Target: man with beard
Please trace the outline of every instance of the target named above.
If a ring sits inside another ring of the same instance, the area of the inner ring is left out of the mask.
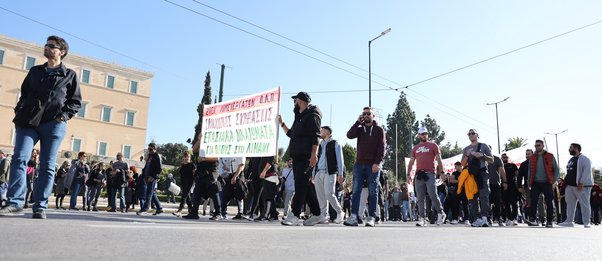
[[[473,175],[477,184],[478,190],[479,204],[477,204],[476,198],[469,200],[470,214],[473,227],[489,227],[488,219],[490,214],[490,207],[489,198],[490,194],[489,181],[489,175],[487,167],[487,163],[493,163],[494,158],[488,145],[480,142],[478,132],[474,129],[470,129],[467,134],[471,143],[470,145],[463,149],[463,156],[461,162],[463,166],[468,166],[469,173]]]
[[[157,215],[163,213],[163,210],[156,194],[156,187],[158,180],[160,174],[162,170],[162,166],[160,157],[157,152],[155,143],[152,142],[148,144],[148,157],[143,170],[143,176],[146,182],[146,188],[145,203],[143,207],[141,204],[141,209],[135,214],[140,215],[145,215],[147,210],[150,209],[152,203],[156,206],[156,211],[152,215]]]
[[[425,127],[421,127],[418,131],[420,141],[412,150],[412,156],[409,161],[407,173],[407,180],[411,179],[410,174],[416,161],[417,169],[414,182],[417,199],[419,219],[416,225],[422,227],[427,226],[428,222],[426,220],[426,206],[425,202],[427,193],[435,210],[437,213],[437,219],[436,224],[440,225],[445,221],[446,215],[443,210],[441,202],[438,196],[436,184],[435,182],[437,174],[443,172],[443,166],[440,151],[437,144],[428,140],[428,131]],[[435,160],[437,163],[437,171],[435,174]],[[440,178],[443,180],[446,178],[442,177]]]
[[[364,107],[362,113],[347,132],[347,138],[352,139],[357,138],[357,153],[353,171],[352,208],[351,215],[343,224],[347,226],[357,226],[359,213],[362,189],[365,180],[367,181],[368,189],[368,201],[369,207],[368,216],[366,220],[366,226],[375,226],[376,211],[378,206],[378,186],[381,167],[383,161],[386,144],[385,130],[374,121],[375,115],[373,108],[369,107]]]
[[[45,64],[32,67],[29,71],[20,89],[20,97],[15,109],[15,142],[14,153],[10,166],[10,172],[7,197],[8,205],[0,209],[0,216],[9,216],[22,215],[25,202],[25,193],[27,163],[30,158],[33,147],[39,140],[40,144],[40,168],[38,177],[35,181],[33,213],[32,218],[45,219],[49,195],[52,190],[55,173],[56,160],[59,148],[65,135],[67,126],[66,122],[76,114],[81,106],[81,97],[78,78],[73,70],[66,68],[62,61],[68,53],[69,46],[63,38],[54,35],[48,37],[44,49],[44,56],[48,59]]]
[[[313,215],[302,223],[309,226],[317,224],[320,220],[320,210],[314,186],[310,181],[311,175],[311,169],[316,166],[318,159],[317,155],[318,147],[318,139],[320,136],[320,131],[322,114],[320,110],[317,106],[310,104],[311,100],[310,96],[305,92],[300,92],[292,97],[295,107],[294,111],[295,117],[293,124],[289,129],[279,114],[278,119],[279,123],[288,137],[290,137],[289,152],[293,161],[293,169],[295,184],[295,193],[293,197],[292,208],[292,215],[288,215],[286,220],[282,221],[282,225],[293,226],[301,225],[299,218],[303,208],[307,202]]]
[[[553,185],[559,177],[559,171],[557,163],[553,155],[544,149],[544,142],[541,140],[536,140],[535,145],[535,153],[530,158],[528,173],[530,192],[530,213],[528,223],[529,226],[538,226],[538,223],[535,217],[536,216],[538,200],[540,193],[544,195],[547,216],[545,226],[549,228],[553,228],[554,206],[553,200],[554,200],[552,187]]]
[[[591,215],[590,196],[593,183],[593,178],[591,166],[591,162],[588,157],[587,157],[581,153],[581,145],[576,143],[571,143],[569,149],[569,153],[573,156],[569,161],[567,165],[567,174],[564,179],[566,183],[565,198],[567,205],[567,220],[557,225],[562,226],[573,227],[577,202],[579,202],[581,211],[583,224],[585,228],[591,228]]]
[[[504,169],[506,176],[507,188],[502,192],[502,196],[505,210],[506,222],[506,226],[514,226],[518,225],[517,219],[518,207],[518,200],[519,194],[517,182],[518,168],[514,163],[509,162],[509,159],[506,153],[505,153],[500,156],[504,164]]]

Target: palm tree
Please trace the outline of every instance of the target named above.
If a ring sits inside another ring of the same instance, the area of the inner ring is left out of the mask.
[[[513,137],[515,138],[510,138],[506,141],[508,141],[508,143],[504,144],[505,148],[504,151],[508,151],[517,148],[519,148],[526,145],[528,140],[522,137]]]

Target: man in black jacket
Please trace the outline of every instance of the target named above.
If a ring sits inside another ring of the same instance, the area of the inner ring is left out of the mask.
[[[157,215],[163,212],[161,205],[156,194],[156,186],[158,179],[160,172],[161,174],[162,168],[161,161],[158,153],[157,152],[155,143],[150,142],[148,146],[148,155],[146,163],[144,168],[142,172],[144,178],[146,182],[146,201],[144,206],[141,206],[141,209],[135,214],[140,215],[144,215],[150,207],[152,201],[156,207],[156,211],[152,215]]]
[[[66,121],[70,119],[77,113],[81,106],[81,96],[77,77],[74,71],[65,67],[61,60],[67,55],[69,47],[65,40],[57,36],[49,36],[44,47],[44,56],[48,59],[45,64],[32,67],[23,82],[21,88],[21,94],[15,109],[15,146],[11,164],[8,191],[8,205],[0,209],[0,216],[9,216],[22,215],[25,202],[25,184],[27,163],[31,156],[32,150],[36,143],[40,140],[40,170],[35,183],[33,213],[32,218],[46,218],[46,213],[48,198],[52,190],[55,172],[56,158],[58,154],[58,150],[66,132]]]
[[[307,202],[311,210],[312,216],[302,223],[305,225],[316,225],[320,220],[320,210],[314,186],[310,181],[311,175],[311,170],[316,164],[318,160],[317,154],[322,114],[318,107],[310,103],[312,98],[305,92],[300,92],[292,97],[295,104],[294,112],[295,118],[293,125],[289,129],[279,115],[278,119],[280,124],[288,137],[290,137],[290,141],[288,150],[293,160],[293,170],[295,182],[295,193],[292,204],[292,215],[288,215],[286,220],[282,221],[282,225],[295,226],[301,225],[299,218],[302,209]]]

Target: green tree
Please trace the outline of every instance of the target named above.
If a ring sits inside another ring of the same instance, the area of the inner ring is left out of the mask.
[[[183,157],[183,153],[188,150],[187,146],[181,143],[169,143],[165,144],[161,144],[157,145],[157,150],[163,157],[163,164],[175,166],[179,165],[182,161]]]
[[[357,151],[356,148],[346,143],[342,148],[343,154],[344,166],[346,170],[345,171],[346,174],[352,173],[356,158]]]
[[[462,148],[458,146],[458,142],[456,142],[452,149],[452,147],[450,142],[447,142],[445,145],[441,146],[440,145],[441,157],[444,159],[452,157],[458,155],[462,153]]]
[[[427,114],[424,120],[420,121],[420,124],[417,120],[414,124],[413,131],[413,133],[417,133],[420,126],[421,127],[426,127],[429,133],[429,139],[439,145],[441,144],[441,143],[445,138],[445,131],[441,131],[440,127],[437,123],[435,119],[433,118],[428,114]],[[415,136],[414,140],[414,144],[415,144],[419,143],[419,139]]]
[[[412,131],[413,123],[415,122],[416,118],[415,112],[411,110],[409,103],[404,92],[401,92],[395,111],[387,116],[387,122],[386,137],[387,145],[384,164],[384,168],[388,170],[395,171],[395,161],[396,153],[395,138],[397,134],[398,138],[398,166],[399,176],[403,181],[405,178],[405,171],[406,171],[404,158],[409,156],[415,131]],[[396,126],[397,124],[397,132],[395,134]]]
[[[289,160],[290,159],[291,159],[290,153],[288,147],[287,148],[282,155],[282,161],[285,162]]]
[[[504,151],[508,151],[514,149],[519,148],[526,145],[528,140],[522,137],[515,137],[513,138],[509,138],[507,141],[509,142],[504,144]]]
[[[201,102],[197,107],[197,112],[199,116],[197,124],[195,126],[195,133],[192,139],[191,144],[195,144],[198,138],[198,134],[200,133],[202,128],[203,114],[204,105],[207,104],[211,104],[211,80],[210,71],[208,71],[205,77],[204,86],[204,93]],[[198,154],[194,152],[192,160],[194,161],[198,158]]]

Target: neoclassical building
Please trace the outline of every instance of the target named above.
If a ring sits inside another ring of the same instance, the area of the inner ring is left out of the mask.
[[[115,156],[117,152],[122,152],[125,158],[137,160],[144,152],[147,130],[149,104],[153,74],[143,71],[74,54],[78,50],[71,50],[64,61],[67,67],[76,71],[79,78],[83,101],[83,105],[78,115],[68,122],[68,130],[60,149],[61,157],[68,151],[75,155],[80,151],[84,151],[95,156],[99,159],[110,159]],[[13,123],[14,109],[20,95],[20,87],[28,71],[32,66],[44,63],[46,59],[43,55],[43,45],[46,39],[40,39],[39,44],[30,43],[0,35],[0,149],[11,154],[14,148],[15,128]]]

